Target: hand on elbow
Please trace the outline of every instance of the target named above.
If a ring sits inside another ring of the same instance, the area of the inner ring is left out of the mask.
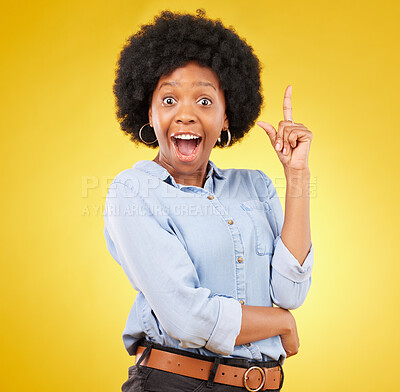
[[[288,327],[286,332],[280,335],[282,344],[288,358],[289,357],[297,354],[300,346],[299,340],[296,323],[294,318],[292,314],[288,310]]]

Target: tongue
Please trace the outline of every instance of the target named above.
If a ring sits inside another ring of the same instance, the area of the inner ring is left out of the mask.
[[[180,139],[176,139],[178,150],[179,150],[181,154],[188,156],[191,155],[196,147],[197,143],[195,139],[186,139],[188,140]]]

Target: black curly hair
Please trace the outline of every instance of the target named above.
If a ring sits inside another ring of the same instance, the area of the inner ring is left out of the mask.
[[[117,116],[121,129],[137,144],[143,144],[139,137],[139,129],[148,122],[148,111],[153,92],[161,76],[169,74],[189,61],[197,61],[199,65],[211,68],[217,75],[225,95],[226,109],[231,137],[230,147],[240,140],[251,129],[260,113],[263,100],[260,79],[261,65],[252,48],[244,39],[239,37],[232,26],[225,28],[220,19],[214,20],[206,18],[204,9],[197,9],[197,15],[174,13],[168,10],[162,11],[159,16],[155,16],[152,24],[142,25],[140,30],[128,39],[120,54],[117,64],[116,75],[113,91],[116,98]],[[215,146],[222,147],[227,143],[227,132],[221,132],[221,143],[217,142]],[[146,140],[152,140],[155,134],[145,137],[148,126],[142,130],[142,137]],[[159,142],[155,141],[149,147],[156,148]]]

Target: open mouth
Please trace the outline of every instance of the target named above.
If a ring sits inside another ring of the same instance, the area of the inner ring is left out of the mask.
[[[185,161],[190,161],[194,160],[197,156],[202,139],[199,135],[186,133],[184,134],[178,134],[171,137],[175,151],[179,159]]]

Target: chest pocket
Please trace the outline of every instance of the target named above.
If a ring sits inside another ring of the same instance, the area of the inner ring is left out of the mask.
[[[254,226],[256,239],[256,253],[259,255],[264,255],[268,254],[272,255],[274,250],[273,246],[274,240],[277,234],[277,227],[275,217],[268,201],[250,200],[241,204],[241,208],[248,214],[252,221]]]

